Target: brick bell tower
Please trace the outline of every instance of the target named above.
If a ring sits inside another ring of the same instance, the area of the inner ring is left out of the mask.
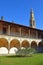
[[[34,15],[33,9],[31,9],[30,14],[30,27],[35,28],[36,28],[36,25]]]

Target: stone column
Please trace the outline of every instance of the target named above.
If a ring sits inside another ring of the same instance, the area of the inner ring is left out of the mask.
[[[20,38],[21,36],[21,26],[20,28]]]
[[[9,24],[8,27],[7,34],[10,35],[10,26]],[[10,41],[8,44],[8,53],[9,55],[10,45]],[[8,38],[9,42],[10,40],[10,36]]]
[[[10,35],[10,25],[8,25],[8,27],[7,34]]]
[[[11,37],[8,37],[8,42],[9,40],[8,47],[8,53],[9,55],[10,45],[10,41]]]
[[[30,37],[30,28],[29,30],[29,39]]]
[[[22,35],[21,30],[21,26],[20,29],[20,49],[21,47],[21,33]]]
[[[38,31],[36,31],[36,38],[38,38]]]

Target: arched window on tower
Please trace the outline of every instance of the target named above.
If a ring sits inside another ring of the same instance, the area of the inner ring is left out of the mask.
[[[35,21],[33,21],[33,26],[35,26]]]

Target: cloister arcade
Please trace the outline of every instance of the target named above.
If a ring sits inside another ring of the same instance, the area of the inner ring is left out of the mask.
[[[41,40],[38,44],[37,46],[37,42],[36,41],[32,41],[30,45],[30,42],[28,40],[24,40],[20,43],[21,42],[17,39],[14,39],[10,41],[10,44],[8,40],[4,38],[0,38],[0,54],[9,54],[7,53],[11,54],[16,53],[17,50],[22,47],[27,48],[31,47],[34,48],[40,52],[43,52],[43,42]]]

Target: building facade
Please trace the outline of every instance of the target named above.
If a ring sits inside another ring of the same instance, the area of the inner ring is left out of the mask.
[[[17,49],[22,48],[27,48],[31,47],[34,48],[40,52],[43,52],[43,30],[37,29],[36,30],[36,25],[34,17],[34,13],[33,10],[31,10],[30,15],[30,27],[22,25],[17,24],[13,22],[8,22],[3,20],[3,17],[1,18],[0,23],[0,54],[12,54],[16,52],[14,50],[18,51],[17,50]],[[6,50],[8,51],[5,51]],[[13,51],[12,52],[12,50],[13,50]]]

